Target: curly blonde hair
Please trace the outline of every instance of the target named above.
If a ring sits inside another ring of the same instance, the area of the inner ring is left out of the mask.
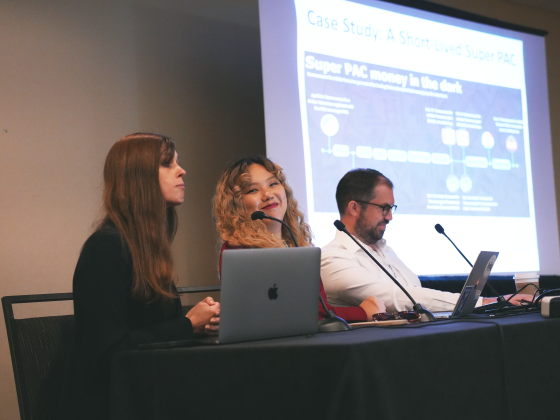
[[[299,210],[297,201],[294,197],[292,191],[287,182],[281,167],[263,156],[246,156],[230,164],[224,171],[217,185],[213,204],[216,221],[216,227],[222,241],[234,246],[242,246],[254,248],[269,248],[284,247],[284,242],[291,247],[295,246],[289,232],[284,225],[282,229],[282,240],[267,231],[265,223],[261,220],[252,221],[243,199],[243,190],[251,181],[248,168],[254,164],[260,165],[277,178],[285,189],[287,204],[287,208],[283,220],[292,230],[297,241],[300,246],[312,246],[312,235],[309,225],[305,223],[303,213]]]

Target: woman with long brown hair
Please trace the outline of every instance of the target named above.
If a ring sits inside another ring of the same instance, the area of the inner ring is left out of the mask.
[[[263,156],[246,156],[232,163],[224,171],[217,185],[214,200],[214,209],[218,233],[223,243],[222,250],[241,248],[260,248],[291,247],[295,246],[287,229],[281,224],[275,221],[266,219],[253,221],[250,215],[255,211],[263,211],[268,215],[284,221],[292,230],[299,246],[313,246],[311,232],[287,182],[281,167]],[[370,296],[357,307],[327,307],[337,315],[347,321],[371,321],[373,314],[384,312],[385,307],[382,301]],[[327,301],[322,282],[320,283],[320,292],[325,302]],[[325,318],[325,312],[319,304],[319,318]]]
[[[61,418],[100,419],[109,418],[110,361],[114,353],[121,350],[135,349],[139,344],[189,339],[198,334],[217,332],[219,321],[219,304],[209,297],[195,305],[184,317],[175,286],[176,274],[171,254],[171,244],[177,228],[177,215],[175,207],[184,201],[184,171],[178,163],[174,142],[169,137],[148,133],[136,133],[118,140],[110,150],[105,162],[103,203],[105,215],[95,231],[84,244],[76,268],[73,281],[74,313],[76,336],[74,356],[71,363],[68,385],[61,407]]]

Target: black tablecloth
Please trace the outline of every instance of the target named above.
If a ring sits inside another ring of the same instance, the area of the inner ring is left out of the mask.
[[[544,320],[538,313],[507,318],[414,325],[396,328],[371,328],[344,332],[225,345],[157,350],[130,351],[116,354],[112,370],[112,419],[201,419],[205,418],[282,419],[485,419],[506,419],[541,418],[551,414],[558,389],[556,385],[560,370],[560,320]]]
[[[502,347],[505,370],[504,377],[513,419],[551,419],[559,417],[556,403],[560,393],[560,319],[544,319],[538,314],[501,319],[497,321],[502,337]]]

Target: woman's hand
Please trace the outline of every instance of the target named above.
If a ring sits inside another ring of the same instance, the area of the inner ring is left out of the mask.
[[[196,304],[185,316],[190,319],[195,334],[201,334],[205,333],[212,334],[217,334],[219,327],[219,323],[220,303],[214,301],[211,297],[207,297],[202,301]]]
[[[217,316],[213,317],[210,319],[210,323],[205,326],[205,333],[208,335],[217,335],[219,331],[219,324],[220,320],[219,315],[219,309],[217,315]]]
[[[384,304],[384,301],[373,296],[371,296],[366,299],[359,305],[366,313],[368,321],[372,321],[372,315],[379,313],[386,313],[386,308]]]

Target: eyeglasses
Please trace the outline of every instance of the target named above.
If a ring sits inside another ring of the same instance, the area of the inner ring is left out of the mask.
[[[389,212],[394,213],[395,213],[397,209],[397,205],[391,205],[385,204],[387,205],[381,205],[369,202],[358,200],[353,200],[360,203],[373,205],[382,209],[382,214],[383,216],[387,216]]]

